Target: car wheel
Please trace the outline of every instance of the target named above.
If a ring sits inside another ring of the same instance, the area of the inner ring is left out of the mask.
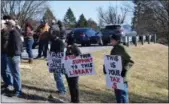
[[[86,45],[89,46],[91,45],[89,41]]]
[[[108,43],[107,42],[103,42],[103,44],[105,47]]]
[[[83,43],[81,43],[81,46],[85,46],[85,44]]]

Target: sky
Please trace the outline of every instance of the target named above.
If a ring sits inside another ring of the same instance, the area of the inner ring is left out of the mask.
[[[76,20],[78,20],[80,15],[83,13],[86,18],[87,19],[91,18],[97,22],[98,24],[98,16],[97,9],[98,7],[102,7],[104,10],[108,8],[109,5],[110,7],[110,5],[119,7],[121,6],[128,5],[133,6],[132,2],[130,1],[49,1],[48,4],[49,8],[51,9],[54,14],[57,20],[58,19],[63,20],[64,16],[66,12],[69,7],[71,8],[76,18]],[[127,16],[125,23],[127,24],[131,24],[131,20],[133,16],[133,13],[129,13]]]

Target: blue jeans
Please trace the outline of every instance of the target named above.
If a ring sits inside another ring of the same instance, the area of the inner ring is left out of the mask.
[[[2,53],[1,54],[1,76],[4,82],[4,84],[7,88],[9,85],[13,85],[13,81],[12,74],[9,68],[8,63],[8,59],[6,54]]]
[[[128,90],[128,84],[126,81],[124,84],[124,90],[115,89],[114,92],[115,90],[115,94],[117,103],[129,103]]]
[[[12,57],[8,57],[9,65],[9,67],[12,73],[13,79],[13,85],[16,92],[17,93],[21,92],[22,86],[21,85],[21,81],[20,66],[20,59],[21,61],[20,56],[14,56]]]
[[[25,39],[26,50],[28,54],[28,56],[30,59],[33,58],[32,48],[34,41],[33,39]]]
[[[61,93],[65,93],[66,91],[65,87],[63,82],[62,73],[54,73],[54,78],[56,82],[56,86],[59,92]]]
[[[41,53],[43,52],[43,56],[46,57],[47,57],[48,44],[48,40],[41,40],[40,39],[39,44],[38,57],[41,57]]]

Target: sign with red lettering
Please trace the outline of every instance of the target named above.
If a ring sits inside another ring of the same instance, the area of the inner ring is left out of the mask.
[[[113,55],[105,55],[104,58],[104,62],[106,74],[106,83],[107,87],[113,89],[111,88],[116,89],[122,89],[122,90],[124,89],[124,85],[123,78],[121,75],[122,69],[122,65],[121,56]]]
[[[56,52],[48,52],[47,56],[48,64],[49,72],[52,73],[65,73],[64,64],[64,53],[62,52],[54,53]]]
[[[95,69],[94,70],[93,58],[91,54],[90,53],[88,54],[82,54],[76,57],[77,56],[66,56],[65,61],[65,66],[66,72],[69,78],[70,77],[83,76],[88,75],[92,75],[96,74]]]

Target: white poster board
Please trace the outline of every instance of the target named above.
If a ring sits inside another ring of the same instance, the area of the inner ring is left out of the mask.
[[[48,52],[47,56],[48,64],[49,72],[52,73],[65,73],[64,64],[64,52],[57,52],[59,53],[52,52]]]
[[[111,88],[116,89],[124,89],[124,86],[123,77],[121,77],[122,67],[122,63],[121,56],[113,55],[105,55],[104,58],[104,62],[106,74],[106,85],[107,87],[113,89]]]
[[[88,75],[92,75],[96,74],[94,66],[93,58],[91,54],[89,53],[85,54],[82,54],[76,57],[77,56],[66,56],[65,61],[65,66],[66,72],[68,76],[69,77],[84,76]]]

